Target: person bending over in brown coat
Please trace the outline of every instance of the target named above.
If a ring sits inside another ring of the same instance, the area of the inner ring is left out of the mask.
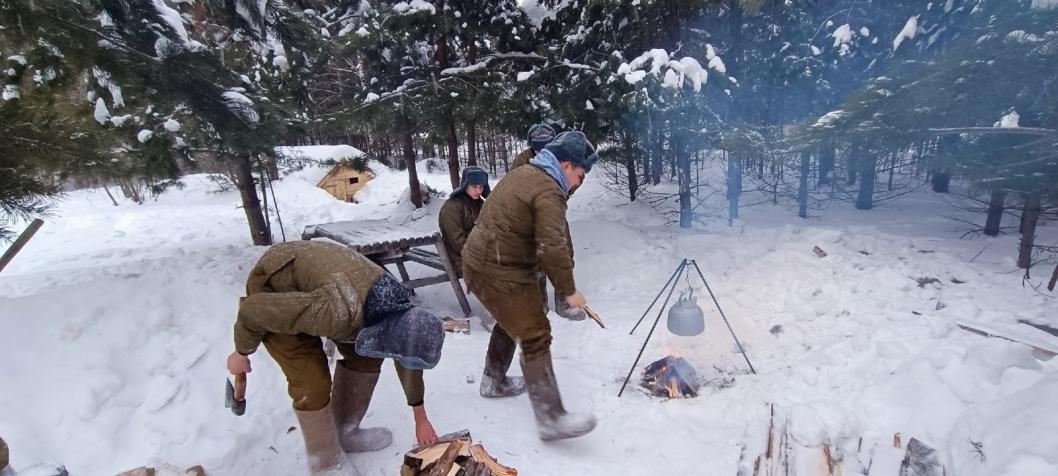
[[[312,475],[338,471],[347,466],[344,452],[376,451],[392,443],[392,434],[385,428],[361,428],[384,358],[393,358],[408,405],[412,407],[418,444],[434,443],[437,437],[423,406],[424,387],[421,369],[433,368],[439,360],[444,337],[441,318],[411,304],[409,290],[369,259],[343,246],[323,242],[303,241],[274,245],[267,250],[249,274],[245,297],[241,300],[234,328],[235,351],[228,357],[227,368],[233,374],[251,372],[250,357],[262,343],[286,376],[289,394],[304,437],[309,468]],[[336,365],[333,383],[321,337],[332,338],[343,357]]]
[[[486,397],[508,397],[528,391],[541,439],[548,440],[576,437],[590,432],[595,427],[595,418],[591,414],[567,412],[563,407],[552,366],[550,347],[552,339],[549,321],[539,299],[539,285],[534,274],[541,269],[572,308],[584,308],[587,299],[576,289],[573,273],[573,249],[566,216],[568,197],[581,183],[598,157],[582,131],[571,131],[560,134],[525,166],[515,169],[495,187],[463,249],[464,274],[468,287],[497,321],[490,339],[480,393]],[[524,380],[505,376],[513,360],[516,341],[521,347]]]

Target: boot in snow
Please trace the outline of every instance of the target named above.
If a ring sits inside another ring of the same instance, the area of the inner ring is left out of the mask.
[[[552,366],[551,355],[548,353],[532,360],[525,360],[524,355],[521,362],[532,407],[536,417],[540,439],[546,441],[578,437],[588,433],[595,427],[596,421],[593,415],[586,413],[567,412],[563,406]]]
[[[479,389],[480,396],[487,398],[496,398],[517,396],[525,392],[525,383],[523,377],[509,377],[505,375],[511,366],[517,343],[499,326],[494,326],[487,351],[484,373]]]
[[[314,411],[294,410],[300,425],[305,443],[306,457],[309,469],[309,475],[314,476],[347,474],[353,468],[347,461],[344,453],[340,447],[333,415],[330,403],[324,407]]]
[[[375,451],[388,447],[392,442],[392,433],[384,428],[361,428],[360,424],[365,415],[380,374],[359,372],[346,368],[343,361],[339,361],[336,367],[333,384],[331,405],[341,445],[345,452],[364,452]]]

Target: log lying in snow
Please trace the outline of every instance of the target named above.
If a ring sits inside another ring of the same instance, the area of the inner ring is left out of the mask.
[[[935,450],[916,439],[910,439],[905,447],[899,434],[895,435],[892,441],[865,441],[860,438],[847,438],[837,441],[829,441],[817,446],[809,446],[799,443],[791,434],[791,421],[784,409],[772,404],[766,421],[757,421],[748,423],[737,472],[737,476],[846,476],[855,475],[882,476],[941,476],[945,474]]]
[[[400,471],[400,476],[517,476],[518,472],[497,462],[480,443],[472,444],[469,432],[465,430],[440,437],[438,442],[429,446],[416,448],[405,454],[404,461]]]

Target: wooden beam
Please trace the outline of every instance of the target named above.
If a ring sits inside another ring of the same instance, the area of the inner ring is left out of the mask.
[[[38,218],[33,220],[29,226],[19,236],[0,258],[0,271],[2,271],[10,262],[14,257],[36,233],[43,224],[43,220]]]
[[[963,127],[959,128],[932,128],[927,130],[934,134],[940,135],[961,134],[965,133],[970,134],[1008,134],[1025,135],[1048,136],[1058,136],[1058,130],[1041,128],[1021,127]]]

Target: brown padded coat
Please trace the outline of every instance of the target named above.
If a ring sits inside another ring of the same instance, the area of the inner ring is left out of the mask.
[[[338,340],[354,339],[363,325],[363,305],[369,291],[384,270],[363,256],[339,245],[314,240],[277,244],[268,249],[251,271],[247,283],[247,296],[240,304],[234,331],[235,350],[245,355],[253,354],[268,333],[291,334],[301,333]]]
[[[480,199],[474,200],[464,193],[460,193],[453,197],[448,199],[442,207],[439,214],[439,225],[445,246],[457,272],[462,274],[462,252],[468,236],[475,225],[475,223],[481,212],[484,200]]]
[[[472,231],[463,250],[464,272],[478,274],[493,279],[522,283],[536,283],[535,274],[539,269],[547,274],[558,294],[566,296],[574,294],[576,290],[573,273],[574,263],[572,242],[566,217],[568,196],[555,179],[536,166],[515,168],[499,182],[486,201],[476,225]]]
[[[529,163],[529,160],[536,156],[536,152],[531,148],[524,150],[517,155],[515,157],[511,166],[511,170],[518,168]]]

